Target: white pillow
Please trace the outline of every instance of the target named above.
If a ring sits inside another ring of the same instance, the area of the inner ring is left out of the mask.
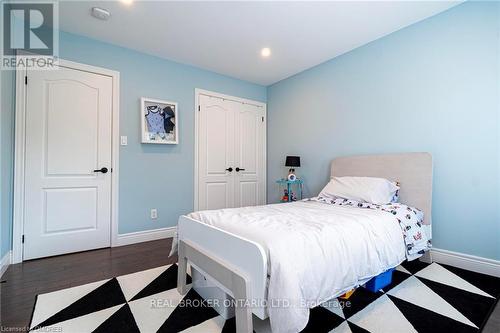
[[[399,188],[395,183],[383,178],[367,177],[333,177],[327,185],[322,190],[319,195],[325,197],[337,197],[376,204],[386,204],[391,202]]]

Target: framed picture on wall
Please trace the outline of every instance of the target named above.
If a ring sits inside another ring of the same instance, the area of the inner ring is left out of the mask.
[[[178,130],[177,103],[173,102],[141,97],[141,123],[142,143],[167,144],[178,144]]]

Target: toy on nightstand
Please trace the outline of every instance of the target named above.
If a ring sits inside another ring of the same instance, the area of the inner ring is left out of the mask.
[[[281,200],[283,202],[288,202],[289,200],[288,190],[286,189],[284,189],[284,194]]]
[[[276,181],[280,186],[280,191],[282,194],[280,202],[290,202],[300,200],[302,199],[302,184],[303,184],[302,180],[297,179],[294,181],[290,181],[284,178]],[[292,186],[296,186],[296,191],[292,191]]]

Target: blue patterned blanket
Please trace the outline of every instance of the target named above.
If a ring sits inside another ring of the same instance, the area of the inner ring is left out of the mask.
[[[393,203],[382,205],[380,205],[341,198],[332,198],[319,196],[303,200],[306,201],[312,201],[341,206],[347,206],[368,209],[380,210],[392,214],[401,228],[403,237],[406,247],[406,256],[408,260],[413,260],[421,256],[424,252],[429,250],[432,245],[425,232],[423,225],[424,213],[418,209],[399,203]]]

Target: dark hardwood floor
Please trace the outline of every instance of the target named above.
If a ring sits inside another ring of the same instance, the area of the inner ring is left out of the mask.
[[[23,331],[27,331],[35,301],[36,295],[97,281],[177,262],[177,257],[167,258],[170,250],[172,239],[168,239],[148,242],[119,247],[102,249],[29,261],[23,263],[10,266],[1,278],[0,291],[0,331],[4,332],[8,328],[19,328]]]
[[[15,331],[27,331],[35,301],[36,295],[97,281],[176,262],[177,258],[168,258],[172,239],[166,239],[120,247],[103,249],[35,260],[25,262],[21,264],[11,265],[1,279],[0,298],[0,332],[17,330]],[[498,303],[482,333],[500,333],[500,306]]]

